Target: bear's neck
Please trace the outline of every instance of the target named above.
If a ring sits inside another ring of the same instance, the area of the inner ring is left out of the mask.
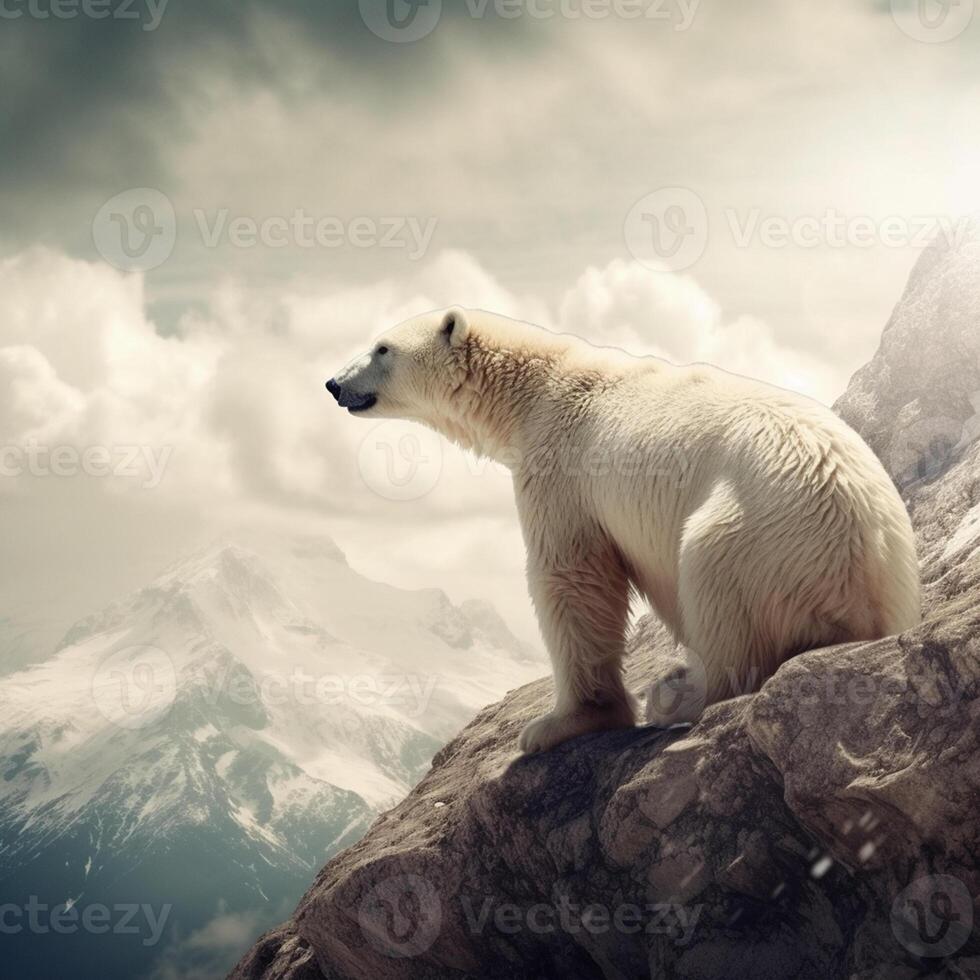
[[[515,469],[531,450],[531,429],[539,406],[553,388],[552,384],[562,373],[562,348],[531,353],[500,344],[489,343],[483,338],[472,338],[467,341],[463,379],[453,395],[451,410],[436,427],[463,447]]]

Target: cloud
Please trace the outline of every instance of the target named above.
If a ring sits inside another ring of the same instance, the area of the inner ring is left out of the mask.
[[[11,384],[6,394],[10,411],[5,420],[8,441],[25,447],[40,442],[47,455],[59,445],[107,448],[185,446],[189,448],[184,474],[201,467],[198,449],[208,453],[200,444],[205,385],[213,373],[218,349],[209,340],[162,338],[146,316],[140,279],[120,275],[105,266],[77,261],[41,248],[0,263],[0,363]],[[111,480],[116,487],[126,481]]]
[[[82,410],[82,397],[76,390],[62,381],[48,359],[34,346],[12,345],[0,348],[0,437],[8,442],[46,439],[49,433],[65,430],[69,420]]]
[[[613,260],[604,268],[589,267],[561,301],[559,321],[562,330],[584,336],[594,342],[661,357],[677,363],[704,362],[802,392],[829,404],[842,389],[841,376],[834,366],[805,353],[780,345],[767,324],[755,316],[743,315],[727,322],[718,303],[710,297],[692,276],[654,273],[636,261]]]

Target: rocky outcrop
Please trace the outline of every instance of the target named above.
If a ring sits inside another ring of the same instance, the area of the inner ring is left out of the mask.
[[[925,252],[894,315],[874,361],[859,373],[837,407],[872,443],[902,485],[919,535],[927,593],[925,623],[900,637],[809,652],[786,663],[757,693],[711,707],[696,727],[665,730],[644,729],[586,737],[541,756],[517,758],[516,735],[551,700],[550,680],[532,683],[485,710],[435,758],[430,772],[404,801],[377,821],[367,836],[325,867],[287,924],[262,938],[232,974],[240,980],[359,980],[363,978],[690,978],[853,978],[980,977],[980,446],[971,427],[972,385],[980,389],[980,256],[972,237],[958,247]],[[669,646],[656,622],[645,620],[633,636],[627,677],[639,690]],[[927,430],[930,418],[949,419],[957,437],[939,450],[904,440],[907,425]]]
[[[957,223],[924,251],[912,272],[903,295],[884,330],[876,357],[856,373],[834,409],[864,436],[902,489],[943,472],[973,438],[980,436],[980,236],[980,217]]]

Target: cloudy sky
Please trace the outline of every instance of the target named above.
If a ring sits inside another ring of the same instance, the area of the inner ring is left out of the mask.
[[[0,570],[0,617],[58,632],[72,619],[142,583],[183,552],[227,529],[262,524],[329,533],[364,572],[406,587],[441,585],[455,598],[491,597],[526,637],[534,633],[523,584],[523,554],[506,475],[410,428],[381,428],[336,412],[322,390],[323,380],[376,333],[410,313],[453,303],[488,308],[636,351],[683,361],[704,359],[832,401],[871,353],[922,244],[979,206],[980,17],[972,0],[744,0],[431,0],[411,6],[403,0],[207,0],[3,0],[0,26],[0,517],[6,554]]]

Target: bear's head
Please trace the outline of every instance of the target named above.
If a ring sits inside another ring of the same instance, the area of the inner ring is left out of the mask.
[[[569,374],[578,376],[571,386],[577,399],[598,376],[596,371],[620,370],[610,362],[611,351],[602,351],[571,335],[558,334],[487,311],[451,308],[422,315],[403,322],[376,340],[370,351],[358,357],[325,384],[339,406],[354,414],[377,418],[393,418],[421,422],[464,447],[513,467],[522,458],[525,425],[541,416],[534,406],[551,395],[552,381]]]
[[[387,418],[417,419],[431,424],[447,414],[452,396],[466,377],[465,339],[470,329],[467,314],[461,308],[453,307],[413,318],[396,326],[379,338],[368,352],[358,357],[325,383],[326,388],[342,408],[353,414]]]

